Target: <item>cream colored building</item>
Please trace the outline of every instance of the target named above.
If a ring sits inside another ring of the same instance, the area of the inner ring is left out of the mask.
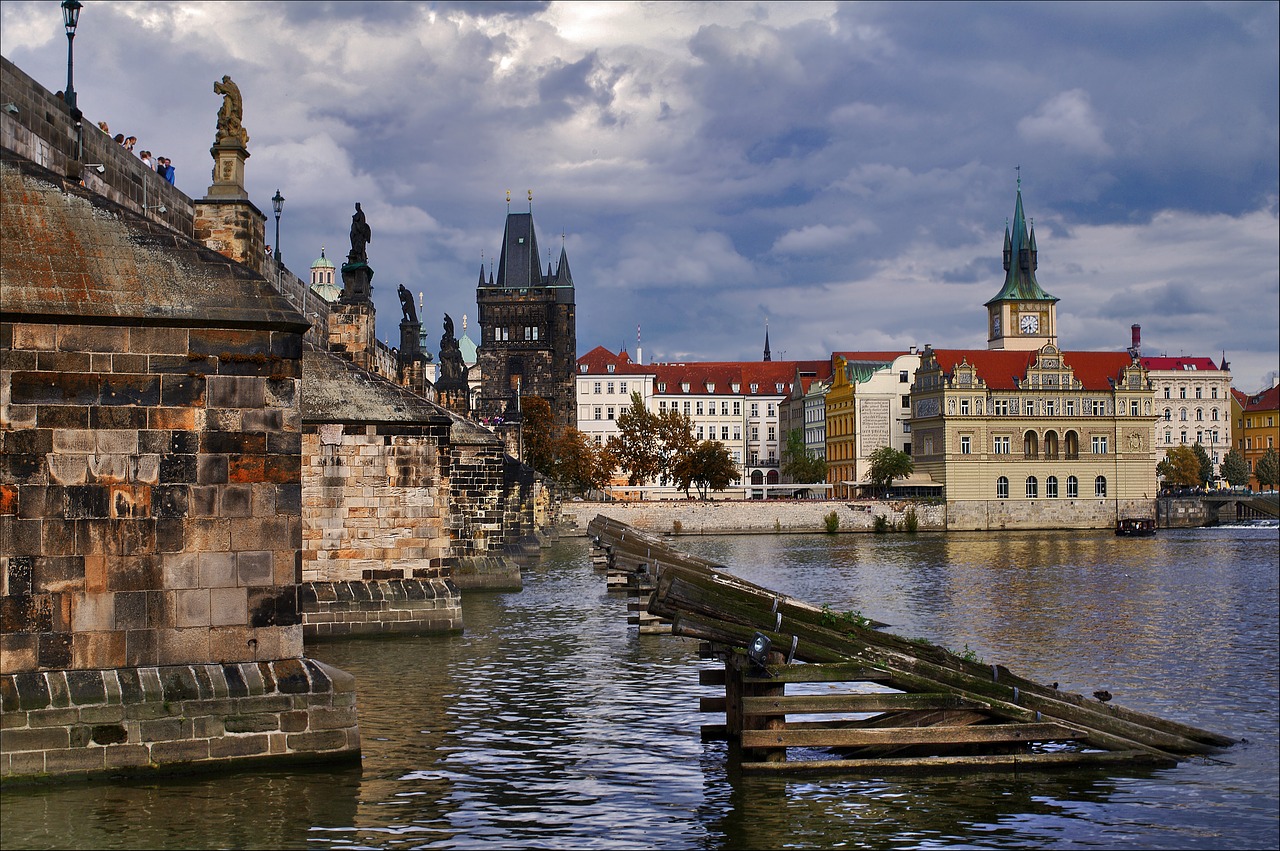
[[[1004,253],[1005,282],[999,294],[986,304],[989,339],[987,350],[924,349],[911,392],[912,453],[916,472],[945,485],[948,529],[1108,528],[1121,517],[1153,517],[1157,485],[1155,470],[1155,397],[1148,372],[1135,352],[1074,352],[1061,350],[1057,343],[1056,298],[1045,293],[1035,278],[1037,263],[1034,233],[1026,226],[1019,189],[1012,231],[1006,230]]]

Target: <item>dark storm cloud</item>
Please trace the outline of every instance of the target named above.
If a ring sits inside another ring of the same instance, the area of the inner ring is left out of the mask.
[[[1247,390],[1277,364],[1280,93],[1276,72],[1280,5],[1168,3],[629,4],[625,3],[87,3],[77,38],[77,88],[87,113],[131,133],[177,162],[179,187],[197,198],[205,193],[216,99],[211,82],[229,72],[243,88],[252,157],[247,166],[248,191],[262,210],[278,186],[288,199],[281,226],[286,262],[301,273],[323,245],[341,255],[354,200],[362,201],[375,234],[370,254],[380,315],[397,317],[396,284],[425,292],[425,317],[473,315],[478,267],[493,263],[507,209],[526,210],[530,188],[541,247],[558,257],[562,232],[577,283],[580,349],[632,340],[641,323],[646,356],[757,360],[767,318],[775,356],[820,357],[835,349],[986,345],[984,302],[1000,290],[1000,249],[1020,167],[1026,213],[1036,221],[1042,284],[1057,297],[1065,347],[1123,348],[1131,322],[1144,322],[1166,347],[1194,350],[1228,347]],[[50,89],[63,86],[66,48],[56,3],[7,0],[0,8],[3,53]]]

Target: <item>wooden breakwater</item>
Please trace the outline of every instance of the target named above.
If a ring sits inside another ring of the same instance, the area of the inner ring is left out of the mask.
[[[1028,680],[1003,667],[973,661],[934,645],[908,640],[877,629],[878,624],[841,615],[733,577],[722,565],[677,550],[670,543],[599,515],[588,527],[595,545],[624,570],[643,567],[653,584],[647,611],[668,623],[671,634],[702,639],[708,656],[723,660],[723,669],[701,671],[702,685],[723,686],[725,696],[702,699],[702,710],[723,714],[724,723],[705,725],[704,736],[723,736],[740,745],[743,770],[871,772],[1138,764],[1170,766],[1189,756],[1211,753],[1235,743],[1232,738]],[[819,683],[822,694],[795,692]]]

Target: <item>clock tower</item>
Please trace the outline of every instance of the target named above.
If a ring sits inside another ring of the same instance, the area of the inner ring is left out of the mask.
[[[1056,305],[1058,299],[1045,292],[1036,280],[1037,252],[1033,225],[1029,229],[1024,214],[1019,180],[1012,230],[1006,225],[1003,254],[1003,266],[1006,274],[1002,290],[987,303],[989,350],[1038,350],[1047,343],[1057,344]]]

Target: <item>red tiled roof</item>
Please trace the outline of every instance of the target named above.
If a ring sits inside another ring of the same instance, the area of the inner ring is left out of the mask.
[[[1022,380],[1038,354],[1034,351],[965,350],[935,349],[934,354],[944,373],[951,374],[957,365],[965,361],[975,367],[979,376],[991,390],[1013,390],[1017,385],[1015,379]],[[1132,362],[1127,352],[1078,352],[1062,351],[1064,365],[1072,368],[1075,376],[1087,390],[1111,390],[1109,379],[1117,379],[1122,369]]]
[[[1240,400],[1245,410],[1250,412],[1261,411],[1274,411],[1280,409],[1280,385],[1275,385],[1269,389]]]
[[[642,365],[633,363],[625,350],[616,354],[602,346],[598,346],[577,359],[578,373],[585,375],[603,375],[607,374],[622,375],[639,375],[652,374],[654,370],[652,365]],[[613,365],[613,372],[609,373],[608,367]],[[586,372],[581,368],[586,365]]]
[[[1219,365],[1209,358],[1197,357],[1144,357],[1140,359],[1145,368],[1155,371],[1181,370],[1194,371],[1220,371]]]
[[[666,387],[657,391],[659,395],[677,395],[681,394],[752,395],[751,384],[757,385],[756,395],[790,394],[798,370],[822,374],[823,369],[830,370],[825,361],[762,361],[757,362],[711,362],[674,364],[668,363],[654,365],[657,382]],[[682,387],[686,382],[690,386],[686,392]],[[732,389],[735,383],[740,386],[736,392]],[[714,385],[714,390],[707,389],[709,383]]]

